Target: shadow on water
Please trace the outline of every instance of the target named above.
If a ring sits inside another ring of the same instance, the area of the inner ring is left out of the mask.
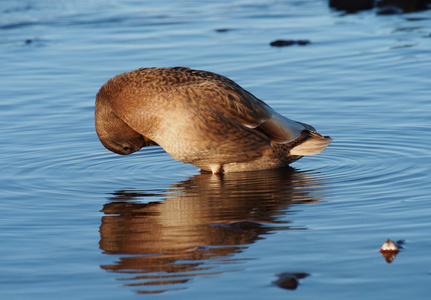
[[[185,288],[188,281],[195,276],[212,275],[240,269],[241,259],[234,259],[235,254],[243,251],[266,235],[279,230],[302,230],[307,228],[293,226],[285,217],[291,205],[298,204],[321,202],[325,188],[323,184],[323,179],[318,173],[298,171],[290,169],[226,174],[222,177],[211,174],[200,174],[175,184],[165,191],[126,190],[111,192],[112,196],[104,206],[100,229],[100,247],[105,254],[119,255],[119,260],[109,265],[101,265],[103,269],[120,274],[119,280],[123,281],[125,286],[138,288],[137,293],[156,293]]]

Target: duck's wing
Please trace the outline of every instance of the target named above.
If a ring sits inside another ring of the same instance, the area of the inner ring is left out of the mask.
[[[199,91],[204,92],[204,98],[207,99],[212,107],[216,107],[219,111],[228,115],[248,128],[252,128],[266,135],[271,141],[271,143],[288,144],[291,148],[290,154],[301,156],[318,154],[324,150],[333,140],[329,137],[325,137],[315,131],[314,127],[308,124],[289,119],[275,112],[272,108],[249,92],[244,89],[233,81],[223,76],[211,72],[191,70],[186,68],[183,71],[205,79],[200,83]]]
[[[211,107],[217,108],[220,112],[228,115],[249,128],[253,128],[269,137],[273,143],[289,143],[299,138],[304,130],[315,131],[313,127],[307,124],[294,121],[284,117],[276,112],[264,102],[253,95],[231,80],[223,76],[211,72],[191,70],[186,68],[181,68],[182,72],[186,72],[192,76],[199,77],[202,79],[189,88],[197,89],[198,93],[205,99]]]
[[[198,101],[204,101],[207,106],[219,111],[241,122],[245,125],[253,128],[259,126],[263,119],[271,118],[270,107],[247,91],[230,79],[224,76],[211,72],[191,69],[183,67],[169,68],[173,73],[178,72],[179,74],[173,77],[179,76],[179,86],[173,85],[171,86],[179,90],[185,95],[185,90],[191,91],[190,95]]]

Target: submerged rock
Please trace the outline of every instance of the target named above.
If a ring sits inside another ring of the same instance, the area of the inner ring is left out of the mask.
[[[279,278],[275,281],[271,282],[281,288],[286,289],[292,290],[296,289],[299,283],[299,279],[305,278],[306,277],[310,275],[311,274],[299,272],[294,273],[286,272],[285,273],[277,274]]]
[[[222,33],[227,32],[232,30],[228,28],[219,28],[214,30],[217,32]]]
[[[282,47],[286,46],[299,45],[303,46],[312,43],[308,40],[277,40],[270,43],[270,45],[274,47]]]

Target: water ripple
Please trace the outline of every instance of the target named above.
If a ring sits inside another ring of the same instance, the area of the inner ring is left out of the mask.
[[[335,141],[319,161],[320,166],[319,170],[326,174],[330,174],[328,179],[332,180],[339,188],[351,188],[356,186],[369,189],[374,187],[385,192],[385,186],[389,186],[395,182],[406,187],[415,185],[415,178],[420,178],[426,174],[424,160],[430,160],[430,153],[425,144],[421,144],[416,136],[411,136],[408,131],[399,131],[398,134],[384,134],[386,133],[375,134],[370,137],[362,136],[354,139],[346,137]]]

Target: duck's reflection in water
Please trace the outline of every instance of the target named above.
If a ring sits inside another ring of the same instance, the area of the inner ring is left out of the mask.
[[[168,190],[157,193],[146,191],[132,190],[116,191],[103,208],[104,214],[100,228],[100,248],[107,254],[120,255],[120,259],[111,265],[102,265],[103,269],[123,274],[119,280],[124,280],[125,286],[136,286],[139,293],[156,293],[186,287],[185,283],[195,276],[209,275],[240,269],[234,254],[242,251],[266,234],[278,230],[307,229],[305,228],[291,227],[285,217],[290,205],[321,201],[324,190],[322,179],[318,174],[307,172],[300,172],[290,169],[225,174],[221,177],[213,174],[201,174],[171,186]],[[151,202],[155,197],[157,201]]]

